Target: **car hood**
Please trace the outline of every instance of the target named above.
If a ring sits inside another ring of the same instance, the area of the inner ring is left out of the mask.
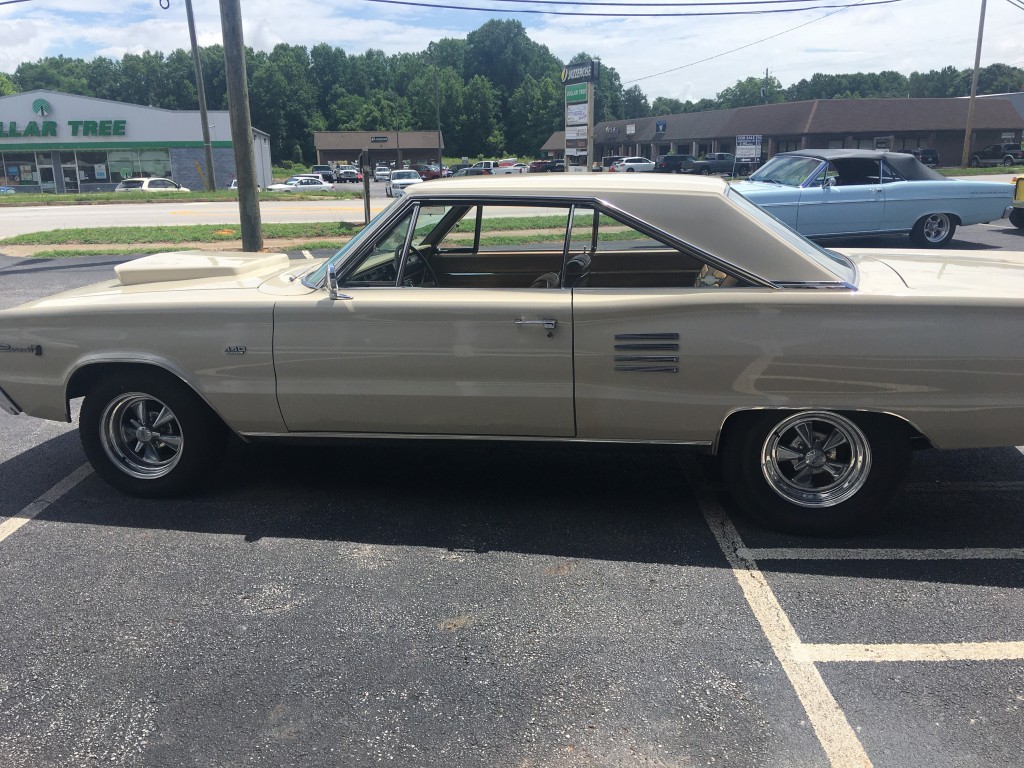
[[[947,250],[939,254],[933,251],[907,249],[879,251],[847,249],[833,249],[845,254],[860,266],[863,274],[867,265],[884,265],[898,276],[901,283],[912,291],[938,295],[1024,299],[1024,252],[984,252],[965,250]]]
[[[199,292],[208,298],[211,292],[224,291],[224,301],[239,300],[244,293],[257,294],[265,283],[282,275],[277,282],[302,287],[303,292],[310,290],[297,281],[286,280],[287,274],[305,271],[314,262],[304,261],[298,264],[291,262],[286,254],[194,251],[155,254],[130,261],[115,267],[116,278],[40,299],[21,306],[18,310],[38,310],[57,311],[89,307],[109,307],[112,303],[145,305],[154,301],[155,293],[174,301],[190,300],[185,294]]]

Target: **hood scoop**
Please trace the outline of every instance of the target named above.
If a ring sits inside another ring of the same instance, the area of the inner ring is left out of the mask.
[[[144,257],[116,266],[115,271],[121,284],[127,286],[148,283],[210,278],[237,277],[272,268],[286,268],[289,264],[288,254],[274,253],[246,253],[193,250],[189,251],[160,253]]]

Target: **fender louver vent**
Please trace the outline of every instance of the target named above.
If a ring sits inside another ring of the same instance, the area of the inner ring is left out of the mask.
[[[642,354],[646,352],[679,352],[679,333],[645,333],[643,334],[619,334],[615,336],[615,352],[627,352],[631,354],[616,354],[614,370],[626,372],[651,372],[678,373],[678,354]]]

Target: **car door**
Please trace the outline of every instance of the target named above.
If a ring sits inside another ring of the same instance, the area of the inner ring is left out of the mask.
[[[527,248],[502,244],[498,252],[487,252],[479,223],[468,245],[427,238],[451,207],[426,208],[413,203],[406,205],[401,216],[371,236],[346,258],[336,300],[323,289],[305,297],[282,300],[275,310],[274,352],[279,404],[290,432],[570,437],[574,435],[571,292],[539,286],[529,269],[562,265],[563,244],[543,246],[546,260]]]
[[[884,187],[881,182],[880,161],[863,158],[842,158],[831,161],[814,179],[801,189],[796,229],[803,235],[814,236],[876,232],[881,226],[885,203]]]

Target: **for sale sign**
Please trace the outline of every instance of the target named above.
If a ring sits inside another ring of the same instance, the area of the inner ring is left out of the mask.
[[[735,157],[737,162],[760,162],[761,157],[762,135],[737,135]]]

